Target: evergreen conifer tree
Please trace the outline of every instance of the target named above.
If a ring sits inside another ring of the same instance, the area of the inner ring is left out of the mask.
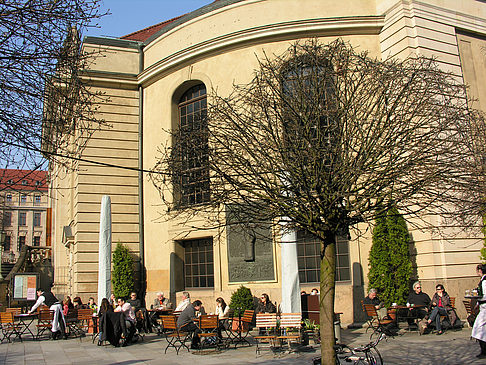
[[[112,274],[113,291],[116,298],[122,297],[127,298],[132,290],[134,283],[134,276],[133,259],[131,256],[128,248],[119,242],[118,243],[113,254],[113,276]]]
[[[369,288],[373,288],[377,289],[381,300],[388,306],[392,303],[404,304],[406,300],[409,290],[409,285],[412,269],[409,252],[410,236],[405,221],[395,207],[387,212],[386,217],[377,219],[376,224],[373,230],[373,241],[371,251],[370,249],[369,264],[370,268],[368,276],[369,282]]]

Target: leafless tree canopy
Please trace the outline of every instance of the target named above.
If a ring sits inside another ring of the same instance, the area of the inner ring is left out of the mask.
[[[178,131],[174,132],[173,147],[165,150],[156,170],[163,173],[164,178],[154,176],[155,183],[161,190],[171,211],[212,211],[228,204],[240,206],[255,221],[265,221],[279,217],[290,217],[294,223],[322,238],[325,231],[337,231],[359,222],[369,222],[393,204],[406,216],[420,216],[425,208],[448,214],[477,212],[481,191],[478,151],[484,144],[477,143],[477,136],[484,135],[484,123],[480,113],[469,110],[464,86],[455,76],[441,71],[434,60],[416,57],[401,61],[394,60],[380,61],[358,52],[340,40],[324,46],[316,41],[293,44],[283,55],[268,57],[262,60],[254,78],[248,85],[236,85],[231,95],[224,97],[214,94],[210,96],[209,117],[200,122],[208,127],[198,130],[197,139],[208,142],[198,144],[200,164],[206,165],[210,183],[210,204],[178,207],[177,194],[172,201],[172,181],[180,181],[186,142]],[[165,179],[166,173],[174,179]]]
[[[38,168],[44,165],[39,152],[42,148],[48,152],[57,154],[48,156],[71,156],[80,150],[69,150],[65,138],[60,138],[61,134],[74,135],[75,131],[81,135],[97,127],[99,122],[94,116],[95,102],[96,96],[89,91],[81,80],[80,70],[86,67],[90,55],[82,54],[80,47],[80,33],[101,16],[98,10],[100,0],[5,0],[0,2],[0,157],[2,167],[28,169]],[[47,122],[43,140],[43,118]]]
[[[308,231],[321,239],[321,351],[323,363],[334,363],[333,330],[335,251],[335,235],[361,222],[370,222],[394,205],[406,217],[421,217],[428,211],[462,219],[480,214],[484,193],[482,180],[484,159],[484,121],[480,112],[469,110],[465,86],[453,75],[441,71],[434,60],[421,57],[381,61],[359,52],[340,40],[326,45],[312,40],[294,44],[281,56],[267,56],[261,60],[252,81],[245,85],[236,85],[229,96],[221,96],[213,92],[209,99],[208,117],[201,113],[191,133],[172,132],[172,147],[163,149],[153,179],[170,211],[169,218],[182,214],[190,221],[191,214],[216,218],[222,224],[228,223],[216,212],[224,212],[226,206],[240,213],[240,219],[255,222],[277,222],[282,216],[290,219],[295,227]],[[181,203],[179,192],[189,180],[193,184],[198,176],[202,187],[209,182],[210,197],[208,202]]]

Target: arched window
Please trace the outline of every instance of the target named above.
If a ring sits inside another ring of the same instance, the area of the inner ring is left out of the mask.
[[[180,155],[180,164],[177,185],[179,192],[179,205],[184,206],[208,202],[210,197],[208,153],[207,107],[206,86],[201,83],[190,88],[183,94],[178,103],[179,121],[178,148]]]

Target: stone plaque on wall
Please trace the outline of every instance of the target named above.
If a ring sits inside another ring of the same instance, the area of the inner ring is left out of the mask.
[[[229,273],[229,282],[239,282],[260,281],[275,280],[273,257],[273,243],[270,224],[266,227],[259,225],[257,226],[249,224],[231,224],[227,226],[228,269]]]

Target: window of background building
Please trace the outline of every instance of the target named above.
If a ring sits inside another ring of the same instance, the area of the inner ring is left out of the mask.
[[[11,236],[7,235],[5,235],[4,240],[4,252],[8,252],[11,251]]]
[[[8,202],[12,202],[12,194],[8,193],[6,195],[6,201]]]
[[[33,246],[40,246],[40,236],[34,236],[33,239]]]
[[[208,202],[210,198],[208,158],[208,146],[207,123],[206,117],[207,111],[207,105],[206,88],[204,84],[200,84],[191,88],[183,94],[178,104],[179,112],[179,138],[178,145],[180,148],[181,166],[178,181],[175,182],[180,191],[180,205],[184,206]]]
[[[41,213],[39,212],[34,212],[33,217],[33,223],[34,227],[40,227],[41,225]]]
[[[3,219],[3,225],[6,226],[11,226],[12,222],[12,212],[6,211],[8,212],[4,212]]]
[[[22,180],[21,184],[25,186],[26,185],[28,184],[28,181],[26,180]]]
[[[320,281],[320,242],[312,235],[303,231],[298,231],[297,236],[297,247],[299,274],[299,279],[301,283],[312,283]],[[338,237],[336,241],[336,282],[343,281],[350,281],[349,251],[349,244],[346,239]]]
[[[19,218],[18,222],[19,226],[25,226],[26,224],[26,212],[19,212]]]
[[[185,250],[184,268],[185,280],[185,288],[199,288],[214,287],[214,275],[213,252],[213,242],[212,238],[189,240],[181,242]]]
[[[34,202],[37,206],[38,205],[41,203],[41,196],[39,195],[35,195],[34,198]]]
[[[19,236],[18,239],[18,250],[20,251],[25,244],[26,240],[26,236]]]
[[[25,194],[21,194],[20,199],[20,203],[22,204],[27,202],[27,195]]]

